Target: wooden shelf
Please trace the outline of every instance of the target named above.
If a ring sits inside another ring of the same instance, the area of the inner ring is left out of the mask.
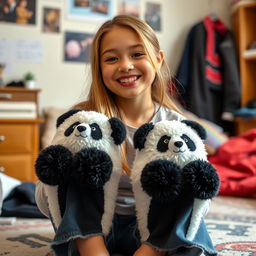
[[[238,116],[235,120],[235,125],[236,133],[239,134],[243,133],[251,129],[256,129],[256,116],[255,118],[245,119],[239,117],[238,119]]]
[[[256,41],[256,1],[253,2],[250,1],[246,2],[242,2],[237,5],[235,10],[232,15],[232,25],[236,43],[237,49],[237,55],[239,59],[240,76],[241,84],[241,107],[245,107],[248,102],[252,100],[256,99],[256,54],[245,56],[245,52],[248,51],[248,47],[254,42]],[[256,128],[256,118],[248,119],[236,118],[235,122],[237,129],[237,133],[239,134],[246,131],[250,129]],[[252,50],[253,53],[256,50]]]
[[[254,56],[247,56],[243,58],[247,61],[256,61],[256,55]]]

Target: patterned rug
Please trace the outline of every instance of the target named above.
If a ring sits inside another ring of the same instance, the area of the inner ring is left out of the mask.
[[[206,218],[207,227],[219,256],[256,256],[256,199],[250,199],[229,197],[225,197],[217,197],[213,200],[211,208]]]
[[[212,203],[211,209],[206,218],[207,227],[214,243],[219,256],[256,256],[256,199],[251,199],[227,197],[218,196],[214,199]],[[54,234],[53,229],[49,220],[43,219],[19,219],[12,225],[0,225],[0,256],[46,256],[49,251],[49,244]]]

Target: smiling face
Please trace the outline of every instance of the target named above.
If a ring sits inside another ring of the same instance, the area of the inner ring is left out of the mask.
[[[151,86],[155,78],[155,70],[144,47],[143,43],[135,31],[127,27],[119,26],[114,26],[111,30],[104,35],[101,42],[100,55],[100,62],[103,81],[106,87],[118,97],[121,98],[132,99],[140,97],[142,99],[151,98]],[[160,66],[162,62],[162,52],[159,52],[158,63]]]

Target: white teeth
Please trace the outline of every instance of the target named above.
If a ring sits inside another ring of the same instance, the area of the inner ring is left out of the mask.
[[[138,77],[133,77],[129,78],[121,79],[119,81],[122,83],[127,83],[135,81],[137,78]]]

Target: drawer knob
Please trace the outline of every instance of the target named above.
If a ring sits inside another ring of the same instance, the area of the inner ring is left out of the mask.
[[[0,99],[11,99],[12,98],[12,94],[8,93],[0,93]]]
[[[5,170],[5,168],[1,166],[0,168],[0,172],[4,172]]]
[[[5,136],[1,135],[0,138],[0,142],[5,141]]]

